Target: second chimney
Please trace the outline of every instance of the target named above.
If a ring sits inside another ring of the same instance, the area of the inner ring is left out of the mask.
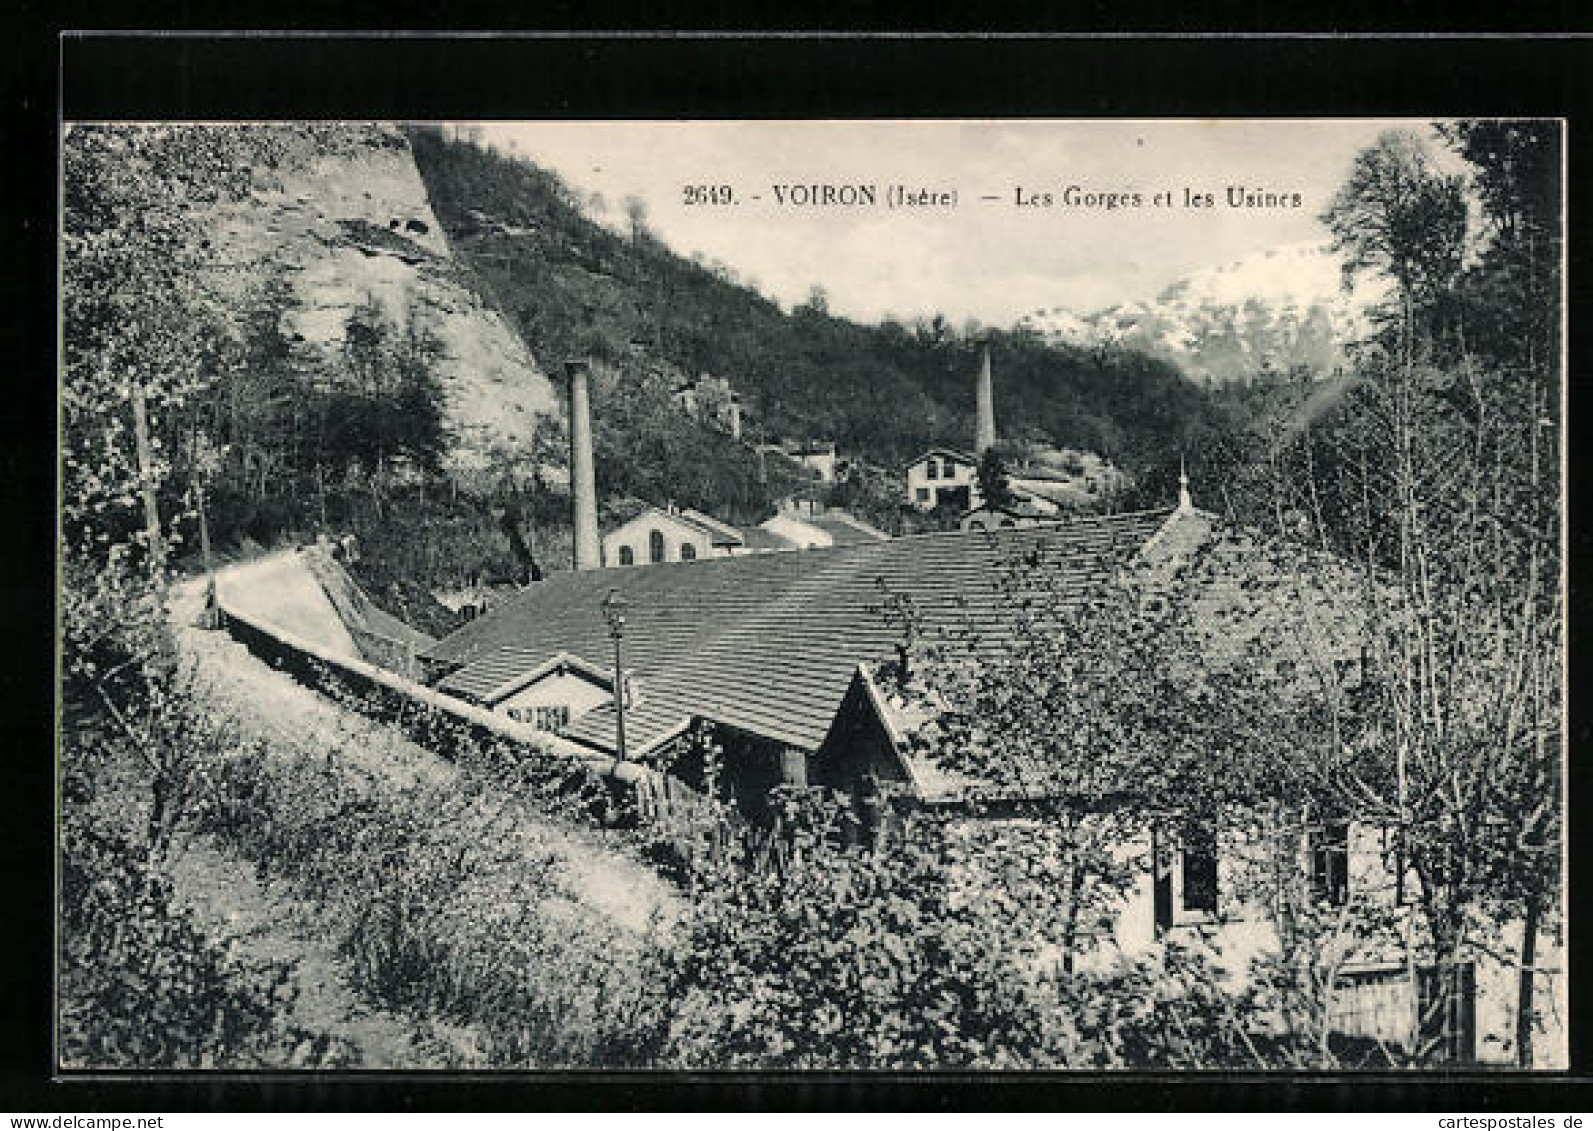
[[[589,366],[585,360],[573,360],[565,363],[569,387],[570,485],[572,499],[574,536],[573,565],[577,571],[596,569],[600,566],[589,384]]]
[[[977,380],[976,397],[977,424],[975,442],[976,454],[981,454],[996,443],[991,367],[989,347],[986,343],[982,348],[980,369]]]

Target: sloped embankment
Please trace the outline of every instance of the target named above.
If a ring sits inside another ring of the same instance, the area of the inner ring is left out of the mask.
[[[207,928],[248,957],[288,960],[294,967],[293,1022],[338,1040],[358,1067],[463,1068],[570,1062],[584,1034],[605,1030],[590,1014],[608,976],[619,955],[641,946],[652,926],[676,917],[679,898],[655,872],[603,842],[601,834],[499,799],[455,765],[369,717],[325,698],[259,658],[226,633],[195,628],[203,585],[190,582],[173,600],[177,634],[201,708],[228,726],[239,752],[231,767],[213,767],[222,782],[241,771],[272,788],[242,796],[287,802],[282,812],[243,818],[238,829],[218,829],[214,818],[181,849],[172,866],[178,896]],[[297,555],[289,552],[223,572],[218,584],[225,601],[263,582],[269,589],[253,592],[255,614],[269,608],[332,645],[338,640],[326,624],[330,606]],[[568,967],[553,1008],[540,1013],[504,992],[526,994],[508,959],[480,993],[470,987],[480,960],[524,949],[528,923],[540,939],[534,957],[555,956]],[[394,956],[371,953],[371,939],[387,940],[389,927],[370,922],[386,906],[411,906],[407,879],[392,889],[391,851],[401,851],[399,875],[454,878],[405,913],[433,919],[403,928],[424,944],[396,982]],[[339,815],[362,809],[370,815],[349,851],[336,842]],[[483,949],[481,931],[490,943],[495,915],[514,931]],[[381,860],[360,855],[373,834]]]
[[[328,352],[341,347],[348,319],[362,303],[373,298],[400,330],[412,327],[436,338],[443,351],[437,368],[446,390],[448,423],[456,441],[451,456],[459,464],[480,466],[494,448],[518,449],[528,441],[538,413],[559,414],[559,401],[549,381],[516,332],[484,296],[470,269],[456,258],[433,211],[408,141],[400,129],[388,124],[323,124],[276,128],[289,155],[269,174],[258,174],[251,192],[243,200],[218,207],[209,226],[226,261],[243,269],[212,279],[241,310],[251,289],[270,276],[287,281],[295,307],[285,315],[283,331]]]
[[[189,583],[174,600],[173,613],[182,650],[192,661],[202,694],[218,715],[259,736],[287,738],[324,749],[338,748],[363,766],[401,783],[421,779],[446,783],[458,773],[454,764],[398,734],[393,728],[330,701],[254,656],[245,646],[224,633],[196,629],[203,583]],[[586,903],[621,925],[641,930],[656,910],[669,918],[676,907],[674,890],[649,868],[605,846],[596,833],[549,819],[545,832],[581,880],[577,886]],[[314,613],[319,587],[290,553],[273,555],[219,573],[218,589],[224,602],[235,602],[252,593],[253,610],[270,618]],[[322,611],[315,631],[336,634]],[[318,600],[322,610],[331,609],[323,593]]]

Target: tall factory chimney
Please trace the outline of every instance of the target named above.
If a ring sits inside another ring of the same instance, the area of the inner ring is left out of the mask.
[[[976,398],[977,420],[975,443],[976,454],[981,454],[996,443],[991,366],[989,347],[987,343],[982,346],[980,369],[977,380]]]
[[[599,548],[589,384],[589,366],[585,360],[566,361],[566,371],[569,387],[570,482],[573,510],[574,541],[573,566],[577,571],[596,569],[601,565]]]

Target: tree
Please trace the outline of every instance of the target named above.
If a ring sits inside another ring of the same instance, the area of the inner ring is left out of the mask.
[[[646,223],[648,212],[645,202],[639,197],[634,195],[629,195],[624,200],[624,208],[629,225],[632,244],[639,247],[648,232]]]
[[[1313,416],[1279,434],[1234,501],[1278,543],[1313,542],[1361,565],[1360,601],[1369,614],[1364,684],[1351,699],[1320,699],[1332,744],[1357,751],[1359,769],[1338,775],[1340,805],[1396,831],[1396,850],[1415,876],[1420,914],[1413,958],[1447,970],[1474,952],[1498,953],[1509,921],[1522,926],[1516,1055],[1530,1064],[1539,925],[1559,919],[1562,598],[1560,594],[1557,378],[1540,314],[1513,301],[1522,291],[1487,283],[1514,270],[1502,248],[1461,272],[1465,210],[1456,179],[1435,176],[1407,142],[1383,141],[1362,156],[1329,218],[1353,252],[1350,268],[1383,276],[1393,284],[1401,305],[1383,349],[1362,352],[1353,381]],[[1486,166],[1479,173],[1485,213],[1495,217],[1494,245],[1553,190],[1522,186]],[[1461,125],[1452,135],[1493,153],[1501,135]]]
[[[968,783],[972,814],[1009,810],[1037,821],[1036,844],[1017,854],[1025,860],[1055,862],[1043,880],[1050,893],[1047,916],[1065,973],[1072,973],[1082,931],[1108,929],[1120,898],[1136,876],[1149,870],[1141,844],[1154,814],[1183,809],[1204,820],[1222,803],[1253,800],[1236,792],[1256,774],[1234,772],[1244,737],[1197,669],[1203,642],[1196,638],[1183,583],[1153,564],[1123,556],[1106,564],[1104,581],[1080,587],[1077,572],[1099,573],[1101,564],[1072,557],[1098,550],[1072,551],[1037,545],[988,582],[1000,594],[998,620],[925,631],[912,605],[887,595],[885,609],[904,634],[903,660],[881,674],[895,696],[902,697],[904,717],[927,720],[909,734],[913,753]]]
[[[1422,142],[1412,133],[1390,130],[1357,156],[1350,175],[1321,218],[1334,235],[1334,251],[1344,252],[1346,277],[1361,272],[1381,273],[1393,282],[1400,305],[1400,342],[1408,360],[1431,329],[1425,322],[1437,301],[1450,290],[1460,271],[1465,244],[1467,216],[1461,177],[1438,173]]]
[[[194,761],[216,738],[197,710],[171,635],[166,547],[177,546],[193,486],[207,486],[198,434],[215,429],[215,381],[233,357],[232,329],[214,301],[214,277],[224,269],[206,235],[206,210],[240,196],[284,161],[283,136],[269,127],[73,126],[63,140],[60,626],[63,889],[62,1051],[68,1057],[117,1067],[196,1066],[255,1047],[276,1008],[274,976],[254,985],[173,909],[162,869],[195,784]]]
[[[985,506],[996,508],[1010,507],[1017,501],[1012,492],[1005,463],[996,448],[990,447],[982,454],[977,470],[977,481],[980,498]]]
[[[446,444],[443,417],[444,391],[433,367],[442,348],[436,337],[420,327],[415,311],[411,311],[402,330],[395,327],[374,297],[368,297],[348,317],[328,410],[330,455],[340,468],[352,463],[362,466],[375,484],[381,481],[397,460],[408,460],[426,472],[436,473]]]

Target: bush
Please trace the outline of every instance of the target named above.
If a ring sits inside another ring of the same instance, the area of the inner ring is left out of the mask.
[[[493,1067],[641,1066],[652,1061],[659,1007],[642,974],[654,965],[651,938],[639,938],[582,909],[557,856],[540,835],[536,796],[565,797],[568,782],[550,768],[486,779],[466,770],[445,784],[396,785],[327,755],[251,749],[216,767],[211,805],[200,815],[198,828],[223,837],[262,868],[290,879],[326,913],[325,927],[347,960],[352,985],[386,1006],[476,1028]]]
[[[173,905],[171,882],[144,860],[140,850],[120,836],[78,819],[68,819],[63,828],[59,1047],[62,1065],[75,1068],[330,1067],[347,1060],[347,1048],[284,1023],[283,1018],[294,997],[286,964],[246,965],[233,959],[193,924],[189,913]]]

